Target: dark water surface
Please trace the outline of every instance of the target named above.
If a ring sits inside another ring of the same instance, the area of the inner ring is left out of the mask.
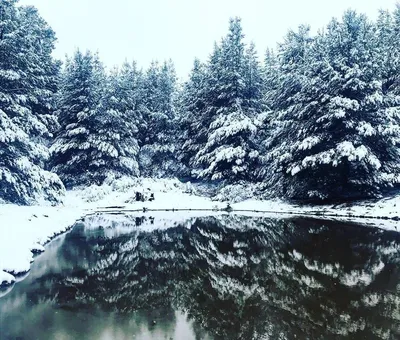
[[[126,216],[101,215],[87,218],[85,222],[76,225],[72,231],[53,241],[46,248],[46,252],[36,259],[28,276],[0,299],[0,339],[188,339],[400,339],[400,234],[353,224],[309,219],[276,219],[230,215],[189,219],[184,222],[171,222],[157,218],[153,220]]]

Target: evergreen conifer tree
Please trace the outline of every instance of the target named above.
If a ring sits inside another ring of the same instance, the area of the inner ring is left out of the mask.
[[[284,75],[280,84],[275,106],[278,110],[272,136],[268,141],[269,150],[266,158],[265,177],[271,189],[276,190],[278,195],[293,199],[351,199],[377,196],[399,182],[399,114],[398,101],[384,94],[374,27],[365,17],[352,11],[347,11],[344,15],[342,21],[332,20],[325,33],[321,33],[312,41],[301,31],[296,35],[291,34],[282,49],[280,60]]]
[[[0,3],[0,200],[20,204],[33,204],[43,200],[47,200],[55,203],[60,201],[64,191],[63,185],[57,176],[44,170],[44,163],[48,158],[49,152],[44,140],[50,137],[48,123],[52,121],[51,114],[52,97],[56,87],[58,64],[52,59],[51,54],[54,47],[55,35],[51,29],[32,7],[16,7],[17,1],[13,0],[5,0]]]
[[[144,80],[144,93],[145,97],[144,110],[145,131],[144,138],[141,142],[140,159],[139,158],[141,172],[144,176],[155,177],[172,177],[178,175],[182,170],[182,166],[178,160],[177,143],[176,134],[178,130],[177,124],[178,120],[175,109],[174,101],[177,89],[175,69],[172,61],[164,62],[161,66],[156,62],[153,62],[147,71]]]
[[[209,82],[208,86],[209,92],[207,100],[211,100],[209,108],[212,117],[207,132],[207,142],[200,149],[195,158],[195,164],[202,167],[198,177],[205,179],[233,181],[250,178],[254,175],[255,165],[258,155],[253,139],[256,129],[252,119],[253,113],[249,105],[250,101],[246,101],[248,93],[246,86],[246,69],[245,46],[243,42],[243,36],[240,18],[230,19],[229,33],[226,38],[222,40],[221,48],[214,51],[208,71]]]
[[[100,151],[101,146],[96,138],[96,119],[97,109],[103,94],[105,76],[103,68],[97,56],[88,51],[84,54],[78,50],[71,59],[67,60],[61,84],[61,92],[58,113],[60,128],[56,136],[54,143],[51,148],[53,169],[60,177],[67,188],[82,185],[88,185],[93,183],[102,184],[96,175],[98,164],[94,156]]]

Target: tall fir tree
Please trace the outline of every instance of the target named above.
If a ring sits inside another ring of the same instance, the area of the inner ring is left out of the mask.
[[[77,50],[72,59],[67,60],[61,84],[58,114],[60,124],[60,128],[51,149],[53,169],[60,177],[67,188],[82,185],[88,185],[94,183],[101,184],[101,180],[97,176],[98,165],[93,156],[100,151],[99,141],[95,138],[96,132],[96,120],[97,108],[102,96],[105,77],[104,70],[98,57],[90,52],[83,53]]]
[[[263,95],[262,103],[263,111],[257,115],[256,122],[258,128],[258,132],[256,136],[256,141],[260,155],[265,154],[265,145],[264,141],[268,139],[271,134],[272,123],[275,119],[274,114],[277,108],[275,104],[276,95],[279,90],[279,85],[281,73],[279,67],[278,59],[273,49],[267,49],[264,60],[264,66],[262,70],[262,79],[263,83],[262,87]],[[258,167],[257,173],[260,171]]]
[[[29,60],[31,64],[26,64],[26,77],[29,82],[27,85],[31,90],[28,99],[28,103],[31,108],[35,121],[31,122],[24,120],[22,124],[30,135],[35,138],[35,142],[48,145],[52,137],[53,127],[57,125],[57,120],[54,114],[55,106],[55,96],[58,90],[60,68],[61,62],[53,60],[51,54],[54,48],[54,44],[56,40],[54,31],[48,25],[40,16],[36,8],[29,6],[27,7],[21,7],[19,11],[22,24],[21,29],[26,37],[29,37],[29,42],[24,52],[25,58]],[[43,162],[47,161],[49,155],[47,155]]]
[[[174,98],[176,94],[177,84],[175,69],[172,61],[168,61],[160,65],[156,62],[153,62],[147,71],[143,83],[145,96],[144,109],[145,132],[141,141],[140,159],[140,168],[141,172],[144,176],[155,177],[173,177],[177,175],[183,170],[178,158],[176,133],[178,129],[177,125],[178,121],[174,103]]]
[[[49,154],[45,140],[51,136],[48,124],[52,121],[51,112],[53,96],[56,86],[58,64],[52,59],[51,54],[54,47],[55,34],[33,7],[17,7],[17,0],[5,0],[0,3],[0,199],[8,202],[22,204],[32,204],[46,200],[56,203],[60,201],[64,192],[64,186],[56,175],[47,172],[43,168]]]
[[[267,49],[264,60],[263,78],[264,102],[266,111],[271,111],[274,109],[275,97],[278,87],[280,79],[280,71],[279,66],[278,59],[273,49]]]
[[[249,116],[250,117],[255,117],[259,114],[265,111],[266,107],[264,102],[265,94],[265,82],[262,68],[259,62],[255,45],[252,41],[246,50],[245,49],[243,71],[245,85],[244,94],[243,107]]]
[[[318,200],[353,199],[378,196],[386,189],[399,182],[399,107],[383,93],[381,71],[379,67],[379,54],[376,43],[374,26],[363,16],[351,11],[344,13],[342,21],[332,20],[325,33],[321,33],[312,41],[300,32],[287,40],[283,48],[280,62],[284,71],[284,76],[279,88],[276,104],[278,108],[273,134],[268,142],[270,148],[266,158],[265,177],[271,189],[281,196],[293,199],[313,199]]]
[[[400,93],[400,30],[399,26],[400,24],[400,5],[398,4],[393,13],[386,11],[380,11],[376,24],[376,40],[378,55],[380,57],[376,60],[379,64],[379,69],[382,75],[383,86],[383,90],[386,95],[392,94],[397,95]]]
[[[136,107],[136,94],[138,73],[135,64],[124,63],[121,71],[116,69],[109,74],[105,83],[105,88],[99,105],[96,110],[93,120],[94,131],[91,132],[91,138],[97,147],[91,152],[91,166],[93,169],[93,177],[97,183],[103,183],[106,179],[110,180],[124,176],[135,177],[139,175],[138,156],[139,151],[138,140],[138,126],[139,119]]]
[[[245,46],[243,42],[243,36],[240,18],[230,19],[229,34],[222,40],[220,49],[215,50],[208,69],[208,109],[211,114],[211,121],[208,126],[207,141],[196,154],[194,163],[201,167],[201,171],[197,174],[200,178],[214,180],[226,180],[230,182],[253,177],[254,168],[258,155],[253,138],[256,132],[256,128],[253,122],[253,108],[248,105],[251,101],[246,101],[246,69]]]
[[[180,154],[180,159],[185,166],[190,170],[193,166],[194,158],[201,146],[206,140],[206,136],[204,132],[206,129],[202,126],[204,117],[202,113],[204,113],[206,109],[206,67],[197,57],[194,62],[193,67],[189,76],[189,80],[184,85],[180,96],[179,107],[179,124],[181,133],[179,135],[180,144],[181,146],[179,150]],[[189,170],[186,176],[190,177],[191,175]]]

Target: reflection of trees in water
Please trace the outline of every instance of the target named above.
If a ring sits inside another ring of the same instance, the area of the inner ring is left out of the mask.
[[[105,309],[124,312],[135,311],[162,311],[162,318],[173,319],[176,308],[186,312],[193,321],[195,330],[205,329],[217,338],[232,339],[253,339],[270,338],[274,339],[309,338],[316,339],[339,338],[392,339],[400,335],[399,265],[400,238],[397,233],[358,227],[354,225],[335,222],[324,222],[306,219],[277,220],[229,215],[215,217],[197,218],[164,230],[142,231],[136,227],[136,220],[122,220],[120,225],[114,221],[113,229],[108,229],[106,223],[95,216],[86,221],[86,230],[81,226],[68,235],[62,249],[62,257],[70,262],[73,268],[63,277],[47,277],[52,283],[44,286],[40,294],[57,294],[57,302],[68,308],[81,308],[95,304]],[[102,225],[106,227],[98,230],[92,226]]]

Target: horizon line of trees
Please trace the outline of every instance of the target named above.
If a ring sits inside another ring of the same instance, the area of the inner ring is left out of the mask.
[[[315,35],[311,35],[309,26],[303,24],[296,31],[290,30],[276,50],[266,50],[264,61],[260,63],[254,43],[245,45],[240,17],[230,19],[228,34],[216,43],[208,61],[195,60],[188,80],[183,84],[178,83],[173,62],[152,62],[148,69],[140,69],[133,61],[107,71],[96,53],[77,51],[62,64],[51,56],[56,38],[54,32],[32,6],[17,6],[17,0],[3,0],[0,5],[0,201],[31,205],[44,199],[55,203],[62,201],[63,190],[85,185],[98,184],[123,176],[176,177],[186,180],[216,181],[224,184],[257,183],[260,195],[296,200],[349,200],[378,197],[399,186],[400,179],[400,5],[393,12],[381,11],[376,22],[351,10],[345,12],[341,20],[334,19]]]

